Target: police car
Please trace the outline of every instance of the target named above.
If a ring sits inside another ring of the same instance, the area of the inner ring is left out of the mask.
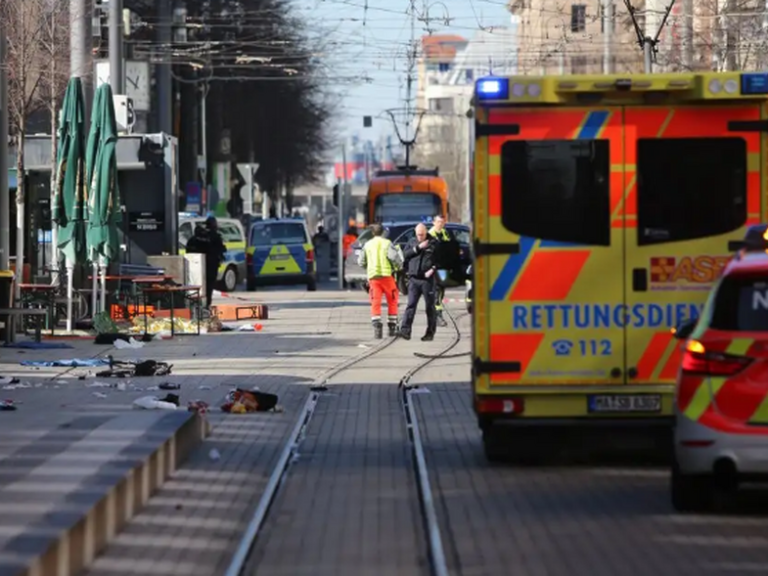
[[[309,291],[316,291],[316,265],[314,248],[308,228],[303,218],[282,218],[258,221],[252,224],[249,233],[248,247],[246,252],[247,266],[247,289],[252,291],[263,285],[305,284]]]
[[[682,341],[682,358],[676,386],[674,458],[671,475],[671,498],[674,507],[680,512],[706,510],[712,506],[717,495],[731,493],[744,481],[768,481],[768,233],[764,225],[750,228],[743,241],[731,245],[740,251],[727,265],[711,292],[700,318],[682,323],[675,331],[675,337]]]

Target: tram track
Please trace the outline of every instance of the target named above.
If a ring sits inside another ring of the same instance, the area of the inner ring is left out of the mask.
[[[328,384],[334,377],[381,353],[392,346],[398,339],[388,339],[369,349],[332,367],[322,374],[311,384],[309,395],[282,449],[261,497],[226,570],[225,576],[245,576],[249,558],[264,527],[269,518],[271,509],[279,494],[282,485],[290,473],[291,464],[307,429],[314,415],[320,396],[329,389]],[[429,355],[414,352],[413,356],[424,360],[418,364],[408,369],[398,383],[407,434],[412,454],[413,473],[418,487],[418,497],[428,549],[430,572],[432,576],[449,576],[435,502],[432,494],[422,438],[410,394],[419,387],[410,383],[413,377],[435,361],[444,358],[458,357],[463,354],[445,356],[459,344],[461,337],[458,322],[467,312],[454,317],[446,310],[450,325],[454,332],[451,342],[437,354]]]

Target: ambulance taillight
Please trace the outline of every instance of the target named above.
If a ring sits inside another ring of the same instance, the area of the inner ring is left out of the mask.
[[[476,412],[480,414],[521,414],[524,410],[524,402],[522,398],[515,398],[504,397],[500,398],[480,398],[476,400]]]
[[[314,261],[314,249],[310,249],[306,251],[306,263],[310,263]]]

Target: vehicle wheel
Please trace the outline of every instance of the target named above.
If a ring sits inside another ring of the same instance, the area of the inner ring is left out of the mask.
[[[250,291],[256,291],[257,287],[257,283],[255,278],[251,277],[247,277],[247,290]]]
[[[678,465],[675,461],[672,466],[671,479],[671,498],[673,507],[679,512],[699,512],[711,509],[713,501],[714,489],[713,478],[706,476],[702,476],[686,475],[681,472]]]
[[[316,279],[313,277],[308,280],[307,285],[307,290],[310,291],[315,291],[317,290]]]
[[[230,265],[225,271],[222,279],[222,283],[224,288],[226,292],[232,292],[236,290],[238,283],[238,275],[236,269]]]

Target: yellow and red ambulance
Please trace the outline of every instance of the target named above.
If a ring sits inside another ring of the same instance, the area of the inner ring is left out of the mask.
[[[569,425],[636,425],[665,428],[671,425],[674,384],[680,361],[679,342],[673,339],[672,328],[699,314],[712,285],[730,258],[729,241],[742,240],[748,226],[765,220],[768,179],[768,73],[727,73],[480,78],[475,85],[473,236],[473,386],[475,407],[489,459],[507,449],[498,433],[502,425],[564,429]]]

